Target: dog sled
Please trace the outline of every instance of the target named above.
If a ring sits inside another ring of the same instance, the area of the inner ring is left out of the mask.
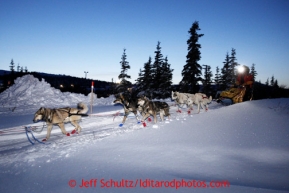
[[[231,88],[225,91],[221,92],[220,97],[217,101],[223,104],[234,104],[243,102],[244,100],[245,95],[247,90],[246,87],[241,87],[239,88]]]
[[[220,97],[216,100],[218,103],[227,104],[233,104],[240,103],[244,101],[252,100],[253,98],[253,84],[254,82],[253,77],[250,73],[249,74],[250,70],[247,66],[240,66],[238,69],[238,75],[236,79],[236,81],[233,87],[232,87],[227,90],[223,91],[220,93]]]

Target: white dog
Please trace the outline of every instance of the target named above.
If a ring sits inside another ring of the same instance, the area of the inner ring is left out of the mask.
[[[200,111],[200,104],[204,110],[205,109],[206,112],[208,109],[208,102],[209,104],[212,100],[212,96],[211,96],[208,98],[205,94],[201,93],[195,93],[195,94],[188,98],[187,103],[188,106],[192,106],[194,104],[198,105],[198,114]]]
[[[189,108],[188,113],[190,113],[190,110],[194,109],[192,107],[193,103],[189,104],[188,103],[188,99],[191,98],[192,98],[193,101],[194,99],[194,94],[187,93],[173,92],[172,90],[172,99],[175,100],[178,106],[178,111],[176,111],[181,113],[181,110],[179,108],[180,106],[183,107],[183,105],[187,105]]]

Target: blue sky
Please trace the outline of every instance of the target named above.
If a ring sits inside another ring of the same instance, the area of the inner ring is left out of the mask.
[[[9,64],[12,58],[16,65],[27,66],[29,71],[34,71],[84,77],[84,71],[88,71],[87,78],[109,81],[116,81],[120,71],[120,63],[123,49],[126,48],[127,60],[132,68],[127,72],[132,77],[130,81],[135,82],[138,76],[139,71],[150,56],[154,58],[157,42],[161,41],[162,54],[167,57],[173,71],[173,82],[178,84],[182,77],[181,72],[186,61],[188,32],[194,21],[198,21],[201,29],[199,32],[205,35],[198,40],[202,47],[200,64],[210,65],[214,75],[218,65],[221,69],[227,52],[231,52],[232,47],[236,49],[238,63],[250,66],[254,63],[258,73],[257,80],[264,82],[273,75],[278,81],[280,85],[289,85],[289,0],[283,0],[0,0],[0,69],[9,70]]]

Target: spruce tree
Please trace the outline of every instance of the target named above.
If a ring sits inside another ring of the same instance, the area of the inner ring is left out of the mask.
[[[130,79],[132,77],[127,74],[127,70],[130,69],[130,66],[128,61],[127,60],[126,49],[123,50],[123,55],[122,55],[120,63],[121,65],[121,72],[118,77],[121,81],[120,82],[120,87],[122,91],[126,90],[127,88],[131,87],[132,83],[126,79]]]
[[[18,62],[17,71],[18,72],[20,72],[20,66]]]
[[[14,63],[13,59],[11,59],[10,66],[11,73],[12,75],[15,71],[14,69],[15,65],[14,67]]]
[[[153,84],[151,90],[152,88],[153,97],[158,97],[160,94],[159,88],[159,84],[161,80],[161,68],[163,61],[163,56],[161,52],[160,42],[158,40],[158,42],[155,53],[155,58],[154,62],[152,66],[152,78]]]
[[[214,80],[216,87],[217,91],[220,87],[221,83],[221,76],[219,67],[217,65],[216,70],[216,72]]]
[[[270,85],[273,86],[274,86],[275,80],[274,76],[273,74],[270,81]]]
[[[137,90],[141,90],[139,91],[143,90],[143,83],[144,75],[142,70],[140,69],[139,73],[138,74],[138,78],[136,80]]]
[[[140,70],[138,79],[136,81],[137,87],[137,91],[142,95],[146,95],[144,96],[150,97],[149,93],[153,83],[152,78],[152,61],[150,56],[148,62],[144,63],[144,69],[142,70]]]
[[[237,75],[236,66],[237,68],[238,64],[236,61],[237,60],[236,57],[236,50],[233,48],[232,47],[230,58],[229,70],[230,70],[229,78],[228,82],[229,81],[228,83],[233,84],[235,83]]]
[[[202,65],[206,68],[204,68],[205,72],[204,71],[203,87],[203,91],[205,94],[209,94],[211,86],[212,79],[213,73],[212,75],[211,67],[208,65]]]
[[[188,49],[188,53],[186,57],[187,58],[186,63],[182,71],[182,75],[183,77],[180,83],[180,87],[182,92],[186,92],[195,93],[199,90],[198,86],[198,81],[202,80],[201,76],[202,74],[202,68],[200,64],[198,62],[201,58],[201,54],[200,50],[202,45],[198,43],[199,38],[203,36],[205,34],[198,34],[199,29],[200,30],[198,21],[195,21],[188,32],[190,34],[190,38],[187,41]]]
[[[273,87],[279,88],[278,82],[277,79],[274,81]]]
[[[159,89],[161,93],[160,96],[160,98],[166,98],[170,97],[171,93],[172,80],[173,74],[172,75],[173,69],[170,68],[170,64],[168,62],[168,58],[166,57],[162,63],[161,70],[161,78],[159,84]]]
[[[152,61],[151,57],[149,57],[148,62],[147,61],[144,65],[144,77],[143,82],[144,86],[144,90],[146,94],[147,97],[147,92],[148,94],[153,86],[153,82],[152,79],[153,81],[152,72]]]
[[[269,79],[268,77],[265,83],[266,86],[269,86]]]
[[[230,60],[228,52],[227,53],[225,59],[224,63],[223,61],[224,66],[223,67],[221,70],[221,88],[222,90],[226,89],[228,84],[229,84],[230,80]]]
[[[254,80],[256,80],[256,77],[258,74],[255,69],[255,64],[253,63],[251,67],[251,70],[250,70]]]

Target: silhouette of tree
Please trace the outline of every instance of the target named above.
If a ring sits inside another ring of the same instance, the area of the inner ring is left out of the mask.
[[[197,92],[199,88],[198,84],[199,83],[197,82],[202,80],[201,76],[202,74],[202,68],[200,64],[198,62],[201,58],[201,54],[200,50],[202,45],[198,43],[200,37],[201,37],[205,34],[198,34],[199,29],[200,30],[198,21],[195,21],[188,32],[190,34],[190,38],[187,41],[188,49],[188,53],[186,57],[187,58],[186,63],[182,71],[182,75],[183,77],[180,83],[180,88],[182,92],[189,92],[193,93]]]

